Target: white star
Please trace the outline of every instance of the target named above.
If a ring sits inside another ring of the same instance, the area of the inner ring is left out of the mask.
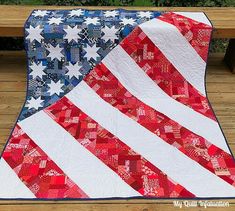
[[[85,24],[89,25],[90,24],[97,25],[99,22],[100,21],[98,17],[91,18],[90,17],[86,18],[85,23]]]
[[[105,11],[104,14],[105,17],[114,17],[118,15],[119,14],[118,11],[112,10],[114,11]]]
[[[99,57],[100,57],[98,53],[96,52],[100,49],[98,48],[97,48],[95,44],[92,46],[92,47],[87,44],[86,48],[85,46],[84,49],[86,52],[85,56],[83,56],[87,58],[87,61],[91,59],[92,58],[96,60],[98,56]]]
[[[29,39],[31,43],[33,40],[37,40],[38,42],[42,42],[40,41],[44,38],[41,36],[41,32],[44,30],[39,28],[41,27],[39,26],[38,26],[34,28],[34,27],[30,25],[31,26],[27,29],[25,30],[29,33],[26,38],[27,39]]]
[[[54,24],[58,25],[63,22],[62,21],[63,19],[61,17],[57,18],[53,17],[49,19],[48,22],[50,25]]]
[[[40,107],[44,107],[41,105],[43,102],[44,101],[40,99],[40,97],[36,99],[35,99],[32,97],[31,99],[27,101],[25,107],[28,107],[28,109],[35,108],[36,110]]]
[[[118,30],[119,29],[115,29],[115,26],[113,26],[110,28],[107,26],[106,26],[101,30],[105,33],[104,34],[102,38],[106,41],[110,40],[114,42],[115,39],[118,39],[118,36],[116,34]]]
[[[153,13],[149,11],[141,11],[137,13],[137,16],[141,18],[145,18],[143,17],[147,18],[151,18],[153,15]]]
[[[78,64],[78,62],[73,65],[72,63],[68,63],[70,64],[65,67],[69,70],[68,71],[66,74],[67,75],[71,78],[74,76],[74,77],[79,78],[79,76],[83,76],[82,75],[79,70],[82,66]]]
[[[60,52],[64,49],[62,48],[61,47],[60,49],[59,44],[55,47],[54,46],[50,44],[48,48],[46,49],[49,51],[49,55],[46,57],[50,57],[51,59],[52,60],[56,58],[56,59],[61,60],[62,57],[64,57],[62,53]]]
[[[46,74],[42,71],[47,67],[45,66],[43,66],[41,61],[39,64],[36,64],[34,61],[33,64],[29,66],[31,68],[32,72],[29,74],[33,76],[33,78],[36,78],[37,76],[41,78],[42,78],[43,74],[44,75]]]
[[[132,25],[136,24],[135,23],[135,20],[132,18],[127,19],[129,18],[123,18],[122,20],[121,18],[122,24],[127,25],[127,24]]]
[[[84,13],[84,11],[80,9],[76,10],[71,10],[69,14],[69,16],[72,16],[70,17],[75,16],[82,16]]]
[[[78,29],[77,26],[74,26],[73,28],[69,26],[68,27],[68,28],[63,30],[66,32],[66,37],[65,35],[64,39],[68,39],[68,42],[73,41],[71,40],[77,41],[79,37],[78,34],[81,30],[82,29]]]
[[[45,17],[43,16],[48,15],[49,12],[45,10],[37,10],[35,11],[34,11],[32,15],[35,17]]]
[[[59,81],[55,83],[54,81],[51,81],[50,85],[49,83],[48,85],[50,89],[48,91],[50,94],[51,97],[53,94],[57,94],[59,96],[60,93],[63,93],[62,86],[63,88],[63,84]]]

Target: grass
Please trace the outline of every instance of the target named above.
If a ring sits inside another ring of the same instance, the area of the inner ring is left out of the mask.
[[[15,1],[9,0],[0,0],[0,4],[11,4],[15,5],[13,4],[30,5],[41,5],[45,4],[43,0],[13,0]],[[152,0],[136,0],[131,4],[127,6],[154,6]],[[120,6],[122,5],[120,0],[113,0],[115,1],[110,0],[111,5],[116,6]]]
[[[21,1],[22,3],[20,4],[31,5],[42,5],[43,4],[43,0],[23,0]]]
[[[153,1],[151,0],[136,0],[131,4],[125,6],[147,6],[145,7],[150,6],[154,6]],[[110,1],[113,6],[118,6],[122,5],[120,0],[113,0],[115,1]]]
[[[15,4],[30,5],[40,5],[44,4],[43,0],[14,0],[16,1],[8,0],[0,0],[0,4],[17,5]]]

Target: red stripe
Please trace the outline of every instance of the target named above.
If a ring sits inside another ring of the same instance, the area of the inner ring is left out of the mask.
[[[62,99],[58,101],[53,105],[43,110],[67,131],[83,146],[99,159],[117,174],[130,186],[141,194],[148,197],[196,197],[180,185],[174,182],[166,175],[143,157],[135,152],[128,146],[112,134],[105,129],[69,101],[65,96]]]
[[[38,198],[78,198],[88,198],[88,196],[66,175],[45,153],[33,140],[29,138],[25,132],[17,124],[2,156],[8,164],[15,172],[19,178],[34,194]]]
[[[184,78],[180,73],[168,60],[164,55],[154,44],[142,30],[137,26],[129,36],[120,43],[122,47],[146,74],[167,94],[174,99],[183,104],[191,108],[197,112],[211,119],[217,121],[209,105],[207,98],[203,96],[188,82]]]
[[[235,164],[232,156],[203,138],[185,128],[165,115],[157,111],[143,103],[130,93],[123,86],[108,69],[104,64],[100,63],[84,79],[89,86],[104,100],[132,119],[158,136],[167,143],[174,146],[183,153],[193,160],[197,162],[202,166],[229,183],[235,186]]]
[[[206,61],[208,56],[208,51],[212,29],[212,26],[199,22],[184,16],[171,12],[169,12],[157,17],[161,20],[171,24],[175,26],[180,32],[188,41],[204,61]]]

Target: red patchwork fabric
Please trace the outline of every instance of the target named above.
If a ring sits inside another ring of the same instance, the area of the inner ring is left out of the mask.
[[[83,146],[121,177],[127,184],[144,196],[149,197],[177,197],[181,198],[186,197],[191,198],[195,196],[179,184],[176,183],[165,174],[149,162],[142,156],[134,151],[111,133],[103,128],[96,122],[75,106],[65,97],[64,97],[55,104],[45,109],[45,112],[51,117],[67,131]]]
[[[87,198],[88,196],[66,175],[35,143],[32,139],[30,139],[26,133],[17,125],[16,125],[11,138],[9,142],[6,147],[2,156],[8,164],[15,172],[20,179],[32,192],[37,198]]]
[[[24,106],[12,133],[0,159],[0,199],[92,199],[137,198],[181,198],[196,199],[200,198],[235,197],[235,162],[206,95],[204,77],[212,28],[205,14],[198,12],[183,13],[148,11],[133,11],[120,9],[110,10],[96,10],[75,9],[71,10],[34,10],[25,25],[25,39],[28,61],[28,88]]]
[[[194,160],[204,167],[235,187],[235,164],[232,156],[191,131],[172,120],[165,115],[153,109],[139,100],[126,90],[122,85],[105,66],[105,65],[101,63],[94,68],[88,76],[84,79],[91,88],[103,99],[117,109],[143,126],[169,144],[175,147],[190,158]]]
[[[164,55],[150,39],[144,33],[138,26],[127,38],[123,40],[120,44],[123,48],[131,57],[142,69],[164,92],[174,99],[183,104],[189,107],[203,115],[214,120],[216,120],[215,116],[211,109],[207,99],[205,96],[203,96],[190,84],[168,60]]]
[[[191,45],[204,61],[206,61],[208,56],[208,51],[210,40],[211,31],[212,27],[203,23],[194,20],[186,17],[172,12],[171,12],[163,14],[158,18],[163,21],[164,21],[173,25],[178,29]]]

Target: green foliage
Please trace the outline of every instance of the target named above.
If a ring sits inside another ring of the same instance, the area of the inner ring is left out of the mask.
[[[222,53],[226,51],[228,44],[229,40],[227,39],[212,39],[212,41],[210,47],[210,52],[218,52]]]
[[[208,6],[213,7],[218,6],[220,7],[235,6],[235,0],[213,0],[215,1],[210,0],[206,0],[204,1],[200,0],[197,5],[198,6]]]
[[[118,6],[120,5],[125,6],[129,6],[134,4],[135,0],[83,0],[79,1],[75,0],[43,0],[44,4],[49,5],[65,5],[84,6]],[[153,5],[151,1],[152,0],[146,0],[149,1]]]
[[[0,0],[0,4],[13,5],[39,5],[44,3],[44,1],[42,0]]]
[[[109,5],[118,6],[164,6],[168,7],[169,6],[174,7],[172,6],[185,7],[193,7],[202,6],[213,7],[218,6],[216,7],[227,6],[235,6],[235,0],[154,0],[103,0],[83,0],[79,1],[75,0],[41,0],[47,5],[73,5],[78,6],[76,5],[95,6],[111,6]]]
[[[34,5],[38,4],[53,5],[82,6],[80,5],[87,6],[112,6],[110,5],[117,6],[157,6],[159,7],[164,6],[168,7],[169,6],[187,7],[192,6],[190,7],[203,6],[213,7],[218,6],[216,7],[224,6],[222,7],[231,6],[235,6],[235,0],[79,0],[81,1],[75,0],[0,0],[0,4],[21,4]]]
[[[44,4],[49,5],[60,5],[71,6],[71,5],[75,6],[79,6],[83,5],[84,6],[89,6],[93,5],[97,6],[101,5],[99,6],[106,6],[110,5],[110,1],[108,0],[83,0],[79,1],[75,0],[43,0]]]
[[[42,5],[44,1],[42,0],[32,0],[34,1],[30,0],[21,0],[21,4],[24,5]]]

